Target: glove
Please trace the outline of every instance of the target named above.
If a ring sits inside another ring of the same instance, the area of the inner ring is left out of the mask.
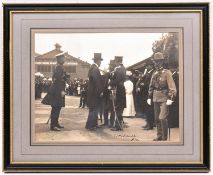
[[[140,88],[137,88],[136,91],[137,93],[140,92]]]
[[[63,97],[67,94],[66,93],[65,91],[61,91],[61,97]]]
[[[166,103],[166,105],[172,105],[173,101],[168,99]]]
[[[147,99],[147,104],[150,105],[151,105],[151,99]]]
[[[108,86],[108,90],[111,90],[113,88],[110,86]]]

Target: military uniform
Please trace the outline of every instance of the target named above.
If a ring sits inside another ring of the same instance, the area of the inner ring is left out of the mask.
[[[104,84],[103,99],[104,121],[103,127],[104,126],[106,126],[113,127],[115,114],[114,113],[112,101],[111,97],[112,93],[111,91],[111,87],[109,83],[113,78],[113,74],[115,74],[111,72],[114,70],[115,66],[115,62],[114,60],[110,60],[109,67],[109,72],[106,73],[103,77]],[[109,112],[110,114],[110,119],[109,116]]]
[[[66,81],[70,78],[69,75],[67,75],[63,66],[63,64],[57,64],[57,65],[53,73],[52,79],[53,81],[53,83],[49,90],[47,94],[42,101],[42,103],[47,105],[51,105],[52,108],[51,113],[51,120],[50,129],[52,130],[59,131],[60,128],[64,128],[63,127],[59,125],[58,118],[59,120],[60,111],[62,107],[65,107],[65,91]],[[64,53],[61,54],[57,55],[56,56],[57,60],[62,58],[63,57],[64,59]]]
[[[113,88],[114,86],[116,91],[115,98],[115,107],[117,118],[117,120],[115,122],[115,130],[121,130],[122,128],[121,124],[122,126],[123,116],[122,118],[123,111],[126,106],[126,94],[124,85],[126,74],[126,70],[122,63],[120,63],[120,65],[115,68],[113,78],[110,83],[110,84]],[[118,57],[120,56],[116,57],[115,56],[115,61],[118,60],[122,62],[122,57]]]
[[[168,130],[168,124],[167,117],[169,113],[168,105],[167,104],[168,100],[169,100],[173,101],[176,94],[176,88],[172,75],[171,71],[163,68],[164,67],[161,67],[154,72],[152,76],[149,88],[149,99],[152,99],[154,106],[155,120],[157,128],[157,138],[154,140],[158,141],[163,140],[167,140]]]

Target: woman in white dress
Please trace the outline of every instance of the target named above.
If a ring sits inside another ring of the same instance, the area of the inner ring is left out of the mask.
[[[133,96],[132,92],[133,90],[133,84],[131,80],[130,81],[130,76],[133,74],[129,71],[127,71],[126,74],[126,81],[124,83],[126,95],[126,108],[124,108],[123,115],[123,116],[128,117],[134,117],[135,115],[135,110]]]

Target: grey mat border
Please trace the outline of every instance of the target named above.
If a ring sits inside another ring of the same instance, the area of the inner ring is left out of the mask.
[[[194,129],[194,128],[193,127],[193,129]]]

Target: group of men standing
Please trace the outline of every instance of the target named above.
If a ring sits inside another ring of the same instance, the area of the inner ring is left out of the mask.
[[[122,56],[116,56],[114,61],[115,67],[113,71],[112,68],[113,64],[109,64],[111,72],[106,73],[104,77],[100,74],[99,67],[102,60],[101,53],[95,53],[93,58],[94,62],[90,69],[88,74],[89,80],[87,98],[87,105],[89,109],[89,113],[88,118],[86,124],[86,129],[91,130],[95,130],[99,127],[98,124],[98,116],[102,103],[104,103],[103,108],[104,112],[104,124],[108,126],[108,117],[109,111],[111,114],[110,123],[112,131],[122,130],[122,117],[123,111],[126,106],[126,96],[124,84],[126,76],[126,70],[122,63]]]
[[[109,71],[103,76],[100,72],[99,68],[103,59],[100,53],[94,53],[93,62],[88,73],[89,83],[88,81],[87,101],[87,105],[89,109],[89,112],[85,128],[92,131],[96,130],[99,127],[98,122],[98,116],[102,107],[104,117],[104,125],[110,125],[112,131],[118,131],[123,130],[123,117],[122,117],[124,109],[126,106],[126,95],[124,83],[126,79],[126,70],[122,63],[124,57],[120,56],[115,56],[115,59],[110,61],[109,67]],[[147,104],[150,105],[154,104],[154,109],[155,121],[157,129],[157,136],[153,141],[158,141],[167,140],[168,132],[168,123],[167,119],[169,111],[169,107],[173,102],[176,95],[176,87],[173,79],[170,70],[164,68],[164,58],[162,53],[159,52],[154,54],[153,62],[154,62],[155,71],[153,71],[148,91]],[[60,131],[60,129],[64,127],[58,123],[58,120],[61,108],[65,106],[64,101],[64,96],[65,84],[68,80],[67,75],[63,68],[64,58],[64,54],[60,54],[56,56],[57,60],[57,65],[55,70],[53,73],[53,84],[49,92],[43,100],[42,103],[47,104],[52,106],[51,117],[51,125],[50,129],[56,131]],[[107,119],[110,112],[110,120]]]
[[[122,63],[122,56],[115,56],[115,59],[110,61],[110,64],[113,60],[116,67],[112,67],[109,63],[109,68],[110,72],[105,75],[104,80],[100,73],[99,68],[102,60],[101,53],[95,53],[93,58],[94,62],[89,71],[88,101],[89,113],[86,125],[86,129],[91,130],[95,130],[99,127],[98,124],[98,114],[100,110],[101,100],[103,100],[104,104],[104,125],[108,125],[108,116],[109,112],[111,113],[110,120],[111,131],[118,131],[123,129],[123,119],[122,115],[125,107],[126,107],[126,94],[125,90],[124,83],[126,79],[126,70]],[[154,63],[155,71],[153,71],[150,82],[147,95],[147,104],[151,106],[153,102],[154,108],[155,123],[157,128],[157,136],[153,141],[163,141],[167,140],[168,136],[168,122],[167,118],[169,114],[169,107],[174,101],[176,94],[176,88],[174,80],[173,80],[171,71],[164,67],[164,57],[162,53],[159,52],[154,54],[153,63]],[[110,105],[106,105],[108,101]]]

